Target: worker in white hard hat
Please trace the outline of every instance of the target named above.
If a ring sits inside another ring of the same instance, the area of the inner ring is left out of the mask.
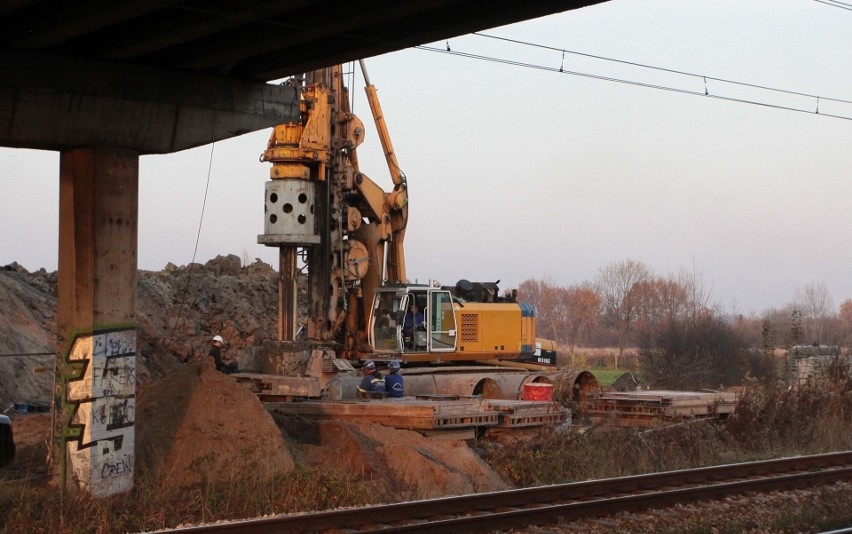
[[[224,363],[222,359],[221,350],[225,343],[225,342],[222,336],[217,334],[212,337],[212,344],[208,353],[208,355],[214,359],[215,365],[217,370],[224,373],[229,374],[237,372],[238,367],[236,362],[232,362]]]

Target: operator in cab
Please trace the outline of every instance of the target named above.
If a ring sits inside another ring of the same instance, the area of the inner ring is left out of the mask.
[[[404,343],[407,349],[414,349],[416,344],[415,339],[415,332],[426,328],[424,315],[422,311],[420,311],[416,303],[412,302],[408,312],[405,314],[402,331]]]
[[[418,328],[425,328],[425,322],[423,312],[420,311],[416,303],[412,303],[410,307],[409,312],[405,315],[403,327],[405,332],[406,328],[409,332]]]

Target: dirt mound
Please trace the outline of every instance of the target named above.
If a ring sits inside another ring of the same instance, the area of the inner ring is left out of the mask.
[[[204,481],[217,482],[252,473],[258,476],[271,475],[292,470],[294,463],[278,428],[257,397],[230,377],[215,370],[212,360],[192,363],[150,386],[138,400],[136,420],[136,473],[141,476],[167,477],[170,484],[185,486]]]
[[[55,274],[50,275],[43,271],[30,274],[15,264],[0,268],[0,352],[3,356],[0,360],[0,411],[4,410],[17,401],[49,401],[53,379],[52,367],[54,359],[52,355],[56,344],[55,325],[56,303],[55,285],[56,281]],[[45,368],[47,372],[34,372],[34,368]],[[49,353],[45,356],[28,356],[29,354]]]
[[[463,442],[451,438],[425,437],[413,431],[399,430],[368,422],[312,421],[273,414],[282,428],[291,438],[304,443],[307,464],[332,468],[373,481],[388,488],[402,499],[422,499],[507,489],[508,485]]]
[[[184,362],[204,359],[213,334],[221,334],[227,341],[226,355],[237,360],[276,335],[277,323],[277,273],[272,267],[258,260],[244,267],[236,255],[214,257],[206,263],[178,267],[169,263],[162,272],[139,271],[137,278],[137,392],[141,393],[148,384],[179,369]],[[18,401],[50,401],[52,394],[54,353],[57,349],[56,340],[57,272],[47,273],[44,269],[31,273],[16,263],[0,267],[0,355],[22,355],[0,358],[0,412]],[[34,373],[33,368],[46,368],[48,372]],[[45,356],[31,356],[35,353],[49,353]]]

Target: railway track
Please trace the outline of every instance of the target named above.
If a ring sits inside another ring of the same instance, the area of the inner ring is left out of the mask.
[[[179,532],[201,532],[237,534],[277,533],[376,532],[479,532],[523,526],[606,516],[617,512],[669,507],[673,504],[716,499],[741,493],[786,490],[841,481],[852,481],[852,451],[718,466],[703,468],[555,485],[352,509],[283,516],[183,528]]]

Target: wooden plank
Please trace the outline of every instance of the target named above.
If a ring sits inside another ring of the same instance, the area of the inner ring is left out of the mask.
[[[497,412],[485,409],[479,401],[455,401],[449,402],[387,399],[379,400],[345,401],[310,401],[300,402],[266,403],[267,410],[288,415],[296,415],[320,419],[331,419],[369,421],[397,428],[414,429],[432,429],[489,426],[497,425],[499,421]]]
[[[461,440],[469,440],[476,439],[477,432],[473,426],[468,428],[450,429],[439,429],[435,430],[429,429],[420,430],[419,433],[428,438],[435,438]]]
[[[597,421],[626,426],[650,426],[662,424],[675,420],[708,418],[732,413],[736,410],[737,393],[706,390],[695,392],[658,391],[626,392],[612,392],[596,397],[588,398],[583,411]]]
[[[542,412],[558,410],[562,407],[557,403],[546,401],[532,401],[514,400],[492,399],[485,399],[482,404],[487,408],[503,412],[519,413],[524,412]]]
[[[566,411],[541,414],[526,414],[522,415],[510,414],[506,414],[501,416],[500,426],[516,428],[517,427],[540,426],[551,424],[558,424],[567,421],[568,415]]]

